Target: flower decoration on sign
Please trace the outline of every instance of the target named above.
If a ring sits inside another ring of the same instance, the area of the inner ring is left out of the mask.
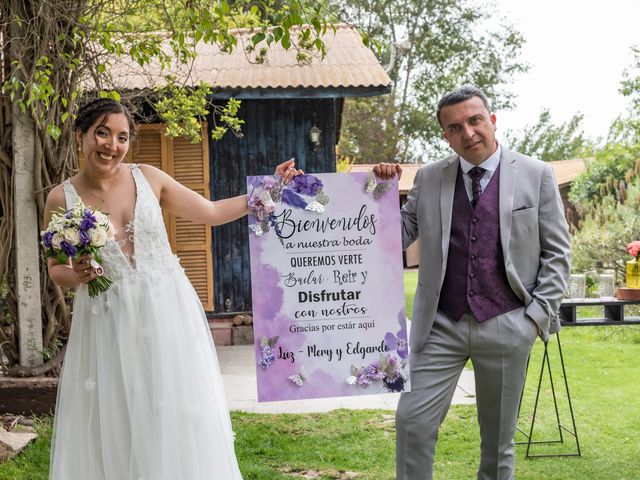
[[[387,332],[384,338],[384,341],[388,350],[393,351],[395,350],[399,357],[403,359],[406,359],[408,355],[408,342],[406,326],[406,320],[405,311],[403,308],[398,315],[398,319],[400,326],[400,330],[395,335],[391,332]]]
[[[368,175],[364,187],[365,192],[373,194],[374,199],[378,200],[388,191],[391,186],[391,182],[378,182],[373,171],[371,170]]]
[[[626,248],[629,254],[637,260],[640,253],[640,241],[636,240],[626,245]]]
[[[261,368],[265,370],[271,366],[275,361],[275,356],[273,352],[273,349],[277,343],[279,337],[277,336],[269,338],[263,336],[260,340],[260,357],[258,363]]]
[[[373,383],[382,382],[386,389],[390,392],[402,392],[406,383],[406,379],[402,372],[405,366],[405,361],[389,354],[382,353],[379,360],[363,367],[351,366],[351,375],[347,379],[347,383],[365,388]]]
[[[253,183],[253,192],[249,195],[248,206],[249,214],[255,218],[255,222],[249,224],[249,228],[257,236],[261,236],[272,228],[278,233],[279,229],[275,212],[277,203],[283,203],[293,208],[319,213],[323,213],[330,198],[322,191],[323,185],[321,180],[312,175],[302,174],[296,176],[286,184],[278,177],[264,177],[256,178]]]

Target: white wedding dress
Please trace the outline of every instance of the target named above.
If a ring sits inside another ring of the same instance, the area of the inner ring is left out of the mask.
[[[50,475],[53,480],[233,480],[241,478],[234,451],[233,434],[214,345],[200,301],[169,245],[159,203],[138,166],[131,165],[137,196],[132,224],[129,228],[135,254],[128,260],[116,241],[110,241],[101,251],[105,275],[114,282],[108,291],[93,298],[89,297],[86,285],[79,288],[75,297],[72,326],[59,385],[53,438]],[[68,208],[79,198],[72,184],[66,180],[64,188]]]

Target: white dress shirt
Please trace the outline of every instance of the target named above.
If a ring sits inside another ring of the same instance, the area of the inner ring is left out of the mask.
[[[499,144],[497,150],[488,158],[480,164],[478,166],[486,170],[480,181],[481,192],[485,189],[499,165],[501,156],[501,147]],[[460,165],[463,171],[463,178],[467,194],[470,201],[472,200],[472,180],[468,173],[475,165],[469,162],[462,157],[460,157]]]

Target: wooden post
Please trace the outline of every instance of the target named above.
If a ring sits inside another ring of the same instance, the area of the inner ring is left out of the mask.
[[[43,345],[42,331],[39,252],[38,240],[39,240],[37,209],[34,190],[35,146],[35,130],[31,118],[22,112],[15,103],[13,109],[12,141],[13,145],[14,171],[15,252],[16,258],[16,288],[18,304],[20,366],[33,367],[43,363],[42,349]]]

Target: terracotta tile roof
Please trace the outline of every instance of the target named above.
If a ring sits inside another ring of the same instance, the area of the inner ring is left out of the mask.
[[[236,31],[238,45],[231,54],[222,52],[217,45],[197,44],[197,57],[192,67],[187,85],[196,85],[203,81],[213,85],[215,90],[306,89],[334,88],[345,89],[368,88],[389,91],[391,87],[391,80],[378,61],[372,51],[363,44],[359,35],[352,27],[338,23],[335,34],[329,28],[323,38],[327,52],[323,60],[318,53],[313,55],[309,64],[300,64],[296,59],[296,50],[292,48],[287,51],[279,44],[272,44],[267,53],[267,61],[263,64],[251,63],[242,45],[248,45],[252,33],[247,29]],[[117,88],[127,90],[143,90],[162,83],[158,64],[146,68],[147,74],[135,62],[118,61],[109,71],[116,83]],[[174,71],[184,74],[188,72],[184,66]],[[265,45],[263,41],[258,47]]]
[[[552,167],[555,177],[559,187],[569,186],[579,174],[585,170],[585,165],[590,159],[571,159],[567,160],[553,161],[549,163]],[[399,184],[399,188],[400,194],[407,194],[412,187],[416,173],[425,164],[421,163],[413,163],[409,164],[401,164],[402,170],[402,175]],[[349,166],[349,172],[367,172],[372,169],[375,164],[353,164]]]
[[[590,159],[571,159],[567,160],[562,160],[549,162],[553,169],[559,187],[569,186],[576,178],[580,174],[585,171],[586,164]]]

